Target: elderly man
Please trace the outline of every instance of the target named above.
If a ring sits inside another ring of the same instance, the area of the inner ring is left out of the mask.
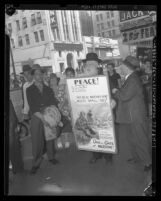
[[[100,62],[102,61],[98,58],[98,57],[96,53],[89,53],[86,55],[86,59],[82,61],[85,63],[84,75],[87,76],[91,77],[93,76],[97,76],[99,73],[98,67]],[[103,153],[93,152],[92,159],[91,157],[90,163],[96,163],[97,160],[102,158],[104,157],[107,163],[112,162],[112,154]],[[112,108],[114,108],[116,103],[115,102],[112,98],[111,104]]]
[[[124,73],[125,81],[121,89],[113,89],[112,92],[114,96],[118,101],[118,105],[116,109],[116,122],[119,123],[119,128],[120,132],[126,132],[127,136],[126,137],[130,146],[132,157],[127,162],[134,163],[140,160],[144,163],[144,170],[147,171],[151,169],[151,152],[149,132],[148,128],[147,113],[144,100],[143,89],[141,82],[135,70],[139,64],[138,60],[135,57],[129,56],[123,61],[123,63],[120,68],[123,73]]]
[[[44,127],[43,125],[41,111],[46,107],[53,105],[57,105],[59,103],[58,102],[55,98],[54,94],[51,88],[50,88],[43,83],[43,73],[40,66],[36,63],[33,67],[32,73],[34,77],[34,82],[31,86],[27,88],[27,98],[31,113],[31,136],[32,142],[33,162],[33,166],[31,172],[31,174],[35,174],[37,171],[41,163],[42,157],[44,153],[45,142],[44,131]],[[58,162],[55,158],[56,151],[54,145],[54,141],[48,143],[48,140],[46,143],[47,149],[47,153],[49,161],[53,164],[57,164]]]

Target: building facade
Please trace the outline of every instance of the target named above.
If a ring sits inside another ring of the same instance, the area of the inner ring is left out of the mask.
[[[92,14],[93,21],[94,33],[95,36],[104,37],[106,38],[107,37],[111,38],[116,39],[120,36],[119,21],[119,11],[112,11],[106,10],[108,11],[93,11]]]
[[[92,17],[92,12],[94,11],[84,11],[80,10],[79,13],[80,20],[81,26],[81,30],[82,36],[94,36],[93,24]]]
[[[84,54],[80,23],[78,11],[60,10],[49,10],[51,11],[43,10],[19,10],[16,14],[11,17],[6,18],[6,24],[7,28],[11,31],[11,43],[15,66],[16,69],[16,73],[20,73],[22,70],[22,65],[29,63],[30,65],[38,63],[42,66],[50,69],[56,73],[63,72],[66,67],[69,66],[73,67],[74,69],[78,67],[81,59],[84,58]]]
[[[132,55],[137,57],[142,61],[143,61],[147,59],[151,59],[152,55],[152,52],[153,40],[156,35],[157,32],[156,27],[156,15],[157,15],[156,11],[152,10],[153,11],[143,10],[145,11],[140,11],[136,10],[138,11],[120,11],[120,28],[122,40],[122,43],[129,46],[130,51],[131,55],[133,52],[136,54]]]
[[[86,54],[90,52],[96,52],[99,58],[103,61],[105,61],[113,59],[118,59],[120,58],[120,54],[119,50],[118,41],[116,40],[110,39],[110,38],[94,37],[83,36],[84,46],[85,52]]]

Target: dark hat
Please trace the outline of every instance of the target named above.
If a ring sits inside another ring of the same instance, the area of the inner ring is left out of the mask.
[[[29,66],[31,65],[23,65],[22,70],[23,72],[19,73],[22,74],[25,72],[31,71],[33,69]]]
[[[44,72],[40,65],[39,64],[35,64],[32,66],[32,71],[31,72],[33,75],[35,71],[38,70],[40,70],[43,74]]]
[[[92,61],[97,61],[99,63],[103,62],[101,61],[103,60],[99,59],[97,54],[92,52],[93,53],[88,53],[87,52],[86,59],[82,60],[83,62]]]
[[[138,66],[139,68],[140,63],[138,59],[132,56],[128,56],[125,58],[126,59],[121,62],[128,66],[132,68],[134,71]]]

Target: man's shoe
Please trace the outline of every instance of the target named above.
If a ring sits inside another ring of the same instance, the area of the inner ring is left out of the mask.
[[[144,167],[144,171],[147,172],[151,170],[152,168],[152,164],[148,165],[145,165]]]
[[[40,167],[32,167],[31,172],[30,170],[30,174],[36,174],[36,173],[39,168]]]
[[[59,161],[55,159],[51,159],[53,160],[48,160],[54,165],[59,164]]]

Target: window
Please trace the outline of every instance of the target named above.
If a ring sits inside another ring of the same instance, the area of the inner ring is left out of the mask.
[[[100,24],[97,24],[97,30],[100,31]]]
[[[16,20],[17,31],[20,31],[20,25],[19,20]]]
[[[26,41],[26,45],[30,45],[29,34],[26,34],[25,37]]]
[[[35,42],[39,42],[39,40],[38,33],[36,32],[34,32],[35,40]]]
[[[18,38],[18,46],[21,47],[23,46],[22,37],[20,35]]]
[[[37,25],[36,24],[35,14],[32,14],[31,17],[31,26]]]
[[[44,32],[43,30],[38,31],[40,32],[40,35],[41,41],[45,41]]]
[[[42,22],[41,13],[39,12],[37,12],[37,24],[41,24]]]
[[[22,20],[22,25],[23,29],[26,29],[27,27],[27,21],[25,16]]]
[[[100,14],[100,19],[103,20],[103,16],[104,15]]]
[[[68,42],[70,40],[69,33],[69,29],[68,24],[66,11],[64,11],[64,15],[65,25],[67,37]]]
[[[112,26],[111,25],[109,20],[107,23],[108,27]]]
[[[99,20],[99,15],[96,15],[96,18],[98,22]]]
[[[78,58],[80,56],[80,52],[78,50],[77,52]]]
[[[14,39],[11,39],[12,47],[15,48],[15,46]]]
[[[59,51],[59,57],[63,56],[61,55],[61,51]]]
[[[112,26],[115,26],[114,20],[112,20]]]
[[[105,37],[105,35],[103,31],[102,33],[102,37]]]
[[[111,31],[109,31],[109,37],[111,37]]]
[[[112,30],[113,34],[114,37],[115,35],[115,30]]]
[[[8,30],[11,34],[12,30],[12,26],[10,22],[8,25]]]
[[[64,72],[64,63],[60,63],[60,71],[63,72]]]
[[[111,17],[114,17],[114,13],[115,12],[111,11]]]
[[[109,12],[107,12],[107,19],[111,18],[110,17]]]
[[[104,23],[101,23],[101,29],[104,29]]]

